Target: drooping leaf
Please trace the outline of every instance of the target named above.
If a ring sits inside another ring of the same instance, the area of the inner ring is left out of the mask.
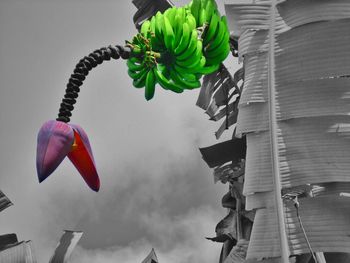
[[[245,137],[241,138],[243,139],[238,139],[238,138],[219,143],[208,147],[201,148],[199,149],[205,162],[207,163],[210,168],[212,168],[234,160],[244,159],[246,154],[246,146]]]
[[[210,119],[216,121],[226,116],[226,119],[215,134],[218,140],[225,130],[237,122],[238,107],[241,91],[243,85],[239,83],[244,79],[244,68],[238,69],[233,78],[223,63],[218,71],[204,77],[200,93],[196,105],[205,110],[205,113],[209,115]]]
[[[0,212],[9,207],[13,205],[13,204],[7,196],[1,191],[0,192]]]
[[[148,255],[142,262],[143,263],[158,263],[158,260],[154,249],[152,248],[151,252]]]
[[[32,243],[31,241],[21,241],[23,242],[16,243],[6,246],[1,249],[0,250],[0,262],[13,263],[23,263],[21,262],[30,263],[37,263]]]
[[[235,241],[235,239],[230,235],[232,234],[223,234],[212,238],[208,237],[206,237],[206,239],[214,242],[223,243],[229,240]]]
[[[17,235],[13,233],[12,234],[8,234],[2,235],[0,237],[0,250],[7,246],[12,245],[18,243]]]
[[[134,15],[133,19],[135,26],[139,31],[143,22],[143,21],[148,19],[157,13],[158,11],[163,12],[167,9],[173,6],[173,3],[169,0],[132,0],[132,3],[136,6],[138,10],[137,11]]]
[[[49,262],[50,263],[67,263],[71,254],[73,251],[75,247],[81,238],[83,234],[83,232],[79,231],[71,231],[65,230],[63,235],[62,235],[58,244]]]

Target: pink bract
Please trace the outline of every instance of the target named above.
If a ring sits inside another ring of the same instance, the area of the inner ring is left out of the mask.
[[[43,124],[38,134],[37,155],[36,161],[39,183],[46,179],[58,166],[63,160],[67,156],[79,172],[85,181],[91,189],[97,192],[100,187],[100,181],[97,172],[92,151],[88,137],[84,130],[78,125],[64,123],[59,121],[52,120]]]
[[[72,128],[67,124],[63,122],[51,120],[44,123],[39,131],[37,141],[37,150],[36,163],[37,171],[39,182],[42,182],[44,180],[54,171],[67,155],[70,150],[74,140],[74,133]]]
[[[95,191],[99,191],[100,186],[100,182],[95,165],[94,159],[91,148],[89,140],[87,135],[83,129],[80,126],[72,124],[71,126],[74,131],[75,142],[76,146],[68,153],[68,157],[77,169],[85,181],[91,189]]]

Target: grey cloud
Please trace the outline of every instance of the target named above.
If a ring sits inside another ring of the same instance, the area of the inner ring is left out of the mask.
[[[112,262],[141,262],[143,258],[147,255],[152,246],[155,246],[157,255],[160,262],[177,263],[186,263],[191,262],[195,263],[206,262],[214,262],[218,260],[220,246],[204,240],[199,234],[203,232],[216,221],[216,212],[209,207],[202,206],[190,210],[185,214],[178,217],[170,217],[154,212],[150,216],[142,217],[143,224],[153,233],[153,237],[157,237],[153,242],[153,238],[149,239],[142,238],[124,247],[112,247],[105,249],[91,249],[87,250],[80,247],[72,254],[72,263],[91,262],[103,262],[107,263]],[[177,235],[180,240],[173,242]]]

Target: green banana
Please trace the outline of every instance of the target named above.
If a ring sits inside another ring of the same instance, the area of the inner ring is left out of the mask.
[[[151,21],[150,19],[151,24],[150,27],[152,32],[155,32],[155,26],[156,16],[152,16]]]
[[[214,6],[214,8],[218,13],[219,16],[221,14],[219,13],[217,4],[215,0],[210,0],[213,4]]]
[[[193,82],[194,82],[200,79],[202,75],[200,74],[186,73],[178,72],[176,71],[177,74],[182,78],[188,81]]]
[[[137,71],[141,70],[144,66],[142,62],[141,64],[138,59],[134,57],[132,57],[127,60],[127,65],[129,69],[133,71]],[[137,64],[135,63],[139,63],[139,64]]]
[[[198,27],[204,26],[203,25],[206,21],[206,10],[203,8],[201,8],[199,14],[198,25],[197,23]]]
[[[147,21],[144,21],[141,27],[141,31],[140,29],[141,34],[143,34],[143,36],[147,38],[148,37],[149,29],[150,31],[151,22],[149,20],[145,20]]]
[[[163,65],[165,64],[158,63],[156,67],[157,67],[157,70],[161,71],[164,75],[168,69],[167,66]]]
[[[185,73],[197,73],[198,69],[194,70],[187,67],[183,67],[175,63],[173,66],[174,70],[178,72]]]
[[[189,55],[191,56],[184,60],[176,60],[175,64],[181,67],[191,69],[196,66],[197,66],[203,56],[202,49],[201,50],[202,45],[201,41],[197,41],[196,45],[197,47],[197,48],[194,53],[193,53]]]
[[[196,19],[194,17],[190,12],[186,17],[186,20],[190,28],[190,30],[195,29],[197,27],[196,23]]]
[[[192,55],[196,49],[197,47],[197,43],[202,41],[197,40],[198,34],[196,30],[197,29],[193,29],[190,40],[189,40],[190,42],[187,48],[183,53],[179,54],[176,58],[178,60],[184,60]]]
[[[206,59],[203,55],[201,58],[196,61],[192,61],[194,62],[186,67],[188,71],[188,72],[193,73],[197,73],[198,71],[199,70],[204,66],[206,62]]]
[[[206,59],[204,55],[203,55],[200,61],[200,63],[199,68],[203,68],[204,67],[206,63]]]
[[[207,66],[221,63],[228,55],[230,51],[229,37],[229,33],[225,19],[226,18],[223,18],[220,25],[221,26],[221,30],[224,31],[224,35],[222,36],[221,41],[213,42],[213,43],[209,45],[209,48],[205,48],[204,52],[206,56],[207,60]]]
[[[155,28],[154,32],[157,37],[162,40],[163,39],[162,26],[163,20],[163,16],[159,11],[156,13],[155,20]]]
[[[156,31],[156,18],[154,15],[151,20],[151,26],[150,24],[151,34],[151,39],[152,49],[157,50],[161,50],[165,48],[163,42],[163,41],[161,37],[161,33]]]
[[[209,45],[208,44],[213,38],[216,32],[220,19],[218,15],[217,14],[213,14],[210,21],[209,25],[204,33],[203,40],[204,47],[205,46]]]
[[[134,71],[129,69],[128,71],[128,75],[133,79],[136,80],[140,78],[141,78],[145,71],[146,71],[148,70],[144,67],[142,70],[138,71]]]
[[[196,20],[197,23],[199,20],[199,13],[201,6],[201,0],[193,0],[191,5],[190,8],[192,14]]]
[[[175,25],[175,16],[177,12],[177,8],[175,7],[173,7],[168,9],[164,12],[164,16],[166,16],[169,20],[169,22],[173,25]]]
[[[190,38],[191,32],[187,23],[185,22],[183,25],[183,33],[180,41],[178,46],[175,48],[174,53],[177,55],[181,54],[188,46],[189,42],[188,44]]]
[[[178,9],[177,7],[176,14],[176,15],[180,16],[180,17],[182,20],[183,21],[185,20],[186,14],[185,7],[179,7]]]
[[[204,55],[202,55],[201,58],[196,61],[195,61],[190,65],[189,65],[185,68],[181,67],[180,69],[181,73],[187,73],[198,74],[202,74],[201,71],[203,67],[204,67],[206,63],[206,59]],[[179,70],[179,68],[176,69]]]
[[[174,82],[178,83],[179,84],[186,89],[192,89],[197,88],[201,86],[200,80],[190,81],[184,79],[178,74],[173,70],[174,71],[170,71],[170,75]]]
[[[205,53],[208,53],[216,49],[220,44],[221,43],[227,29],[225,25],[223,23],[221,19],[217,27],[216,33],[212,41],[207,45],[205,49]]]
[[[139,88],[141,88],[145,86],[146,78],[148,71],[148,70],[146,67],[144,71],[142,71],[143,73],[138,79],[134,79],[133,82],[134,87]]]
[[[205,8],[205,18],[206,16],[205,22],[208,23],[210,22],[212,16],[215,15],[215,14],[217,10],[214,5],[213,0],[208,0],[208,1]]]
[[[202,67],[199,72],[200,73],[204,75],[210,74],[218,70],[220,66],[220,64],[214,64],[214,65]]]
[[[201,60],[204,56],[204,60],[205,58],[202,51],[203,51],[202,46],[203,46],[202,41],[198,41],[197,44],[197,49],[194,55],[194,58],[195,56],[196,60]]]
[[[227,56],[229,55],[230,51],[230,47],[229,45],[225,45],[221,50],[220,48],[221,52],[216,56],[211,57],[207,57],[207,65],[219,64],[223,61],[224,61]]]
[[[147,73],[145,84],[145,97],[147,101],[153,98],[154,96],[155,90],[156,78],[155,80],[154,68],[150,70]]]
[[[196,48],[194,52],[195,53],[190,54],[191,57],[195,60],[199,60],[203,54],[203,44],[201,40],[197,40],[196,44]],[[184,58],[187,59],[189,59],[189,57]]]
[[[154,72],[158,83],[165,89],[168,89],[173,91],[177,93],[182,93],[183,91],[183,89],[177,84],[171,81],[164,76],[159,70],[155,70]]]
[[[180,61],[176,61],[175,64],[176,65],[185,69],[187,68],[188,70],[193,68],[193,67],[197,65],[200,60],[201,59],[190,59],[188,60]]]
[[[218,64],[225,60],[225,58],[229,55],[230,51],[230,47],[228,47],[224,49],[220,54],[220,55],[215,58],[207,58],[208,64],[209,65]]]
[[[181,15],[177,14],[175,18],[175,37],[173,45],[173,48],[178,46],[179,42],[180,42],[182,33],[183,31],[183,17],[182,19]]]
[[[214,58],[218,56],[223,52],[227,50],[227,49],[230,50],[229,39],[229,33],[227,30],[222,38],[222,41],[219,43],[217,48],[207,52],[207,58]]]
[[[173,46],[174,39],[175,37],[173,29],[167,17],[165,16],[163,16],[162,30],[164,35],[164,39],[166,48],[169,50],[171,50]]]

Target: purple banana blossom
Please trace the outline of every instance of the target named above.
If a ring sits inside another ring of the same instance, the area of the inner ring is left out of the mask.
[[[38,134],[36,163],[39,182],[44,181],[56,169],[66,156],[68,156],[83,178],[92,190],[97,191],[99,190],[100,184],[99,178],[95,166],[95,164],[91,148],[87,135],[83,129],[79,125],[69,124],[55,120],[50,120],[43,124]]]

